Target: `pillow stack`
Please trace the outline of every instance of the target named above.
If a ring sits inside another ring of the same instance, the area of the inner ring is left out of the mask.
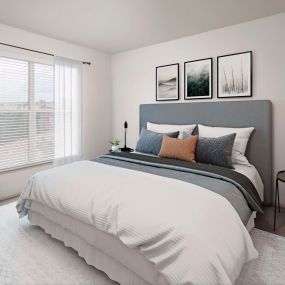
[[[231,128],[215,127],[211,127],[202,125],[198,125],[199,135],[201,137],[213,137],[215,138],[235,133],[236,134],[236,138],[235,138],[232,150],[232,162],[237,164],[250,165],[245,155],[246,150],[249,139],[254,129],[253,127],[245,128]]]
[[[193,162],[197,161],[197,162],[210,164],[228,168],[233,168],[233,163],[240,164],[250,165],[245,155],[247,144],[251,134],[254,128],[231,128],[211,127],[200,125],[198,125],[199,137],[191,135],[197,125],[165,125],[155,124],[148,122],[147,125],[147,129],[143,128],[140,135],[135,151],[155,155],[162,157],[175,159]]]

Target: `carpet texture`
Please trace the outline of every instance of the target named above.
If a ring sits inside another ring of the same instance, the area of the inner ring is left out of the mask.
[[[31,226],[26,218],[18,219],[15,207],[15,202],[4,206],[0,206],[0,284],[7,285],[39,285],[43,284],[58,285],[76,284],[93,285],[112,285],[117,284],[109,279],[104,273],[86,264],[84,260],[78,256],[76,252],[70,248],[66,248],[63,243],[50,237],[41,229],[35,226]],[[253,229],[251,233],[254,243],[259,253],[259,258],[245,265],[236,285],[281,285],[285,284],[285,238],[259,230]]]

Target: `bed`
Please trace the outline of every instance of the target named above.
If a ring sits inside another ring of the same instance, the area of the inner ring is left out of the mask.
[[[28,215],[30,222],[41,227],[49,234],[75,249],[86,262],[107,273],[110,278],[122,284],[233,284],[238,276],[244,263],[258,256],[247,231],[254,227],[254,218],[256,211],[261,211],[262,188],[258,192],[258,172],[263,180],[264,190],[264,203],[270,203],[271,195],[271,103],[267,101],[251,101],[245,102],[196,103],[192,104],[160,104],[140,105],[140,129],[148,122],[183,124],[190,122],[233,127],[254,126],[255,130],[248,149],[248,157],[255,167],[250,170],[240,169],[234,171],[212,166],[194,164],[142,155],[138,153],[130,154],[121,153],[105,155],[94,161],[82,161],[38,173],[30,179],[16,206],[20,216]],[[201,115],[200,111],[208,114],[209,118]],[[242,112],[243,116],[236,116]]]

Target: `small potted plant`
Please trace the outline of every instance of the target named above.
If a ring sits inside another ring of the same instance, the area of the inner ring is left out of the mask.
[[[118,147],[120,143],[120,140],[116,139],[114,139],[110,141],[110,144],[113,146],[111,148],[113,152],[119,151],[118,150],[119,148]]]

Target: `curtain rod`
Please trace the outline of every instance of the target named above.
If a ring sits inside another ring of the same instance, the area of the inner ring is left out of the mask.
[[[33,52],[42,54],[50,56],[54,56],[53,57],[56,55],[49,53],[43,52],[31,49],[21,47],[13,45],[0,42],[1,45],[3,45],[11,47],[20,49]],[[91,62],[81,61],[83,65],[84,64],[91,65]]]

